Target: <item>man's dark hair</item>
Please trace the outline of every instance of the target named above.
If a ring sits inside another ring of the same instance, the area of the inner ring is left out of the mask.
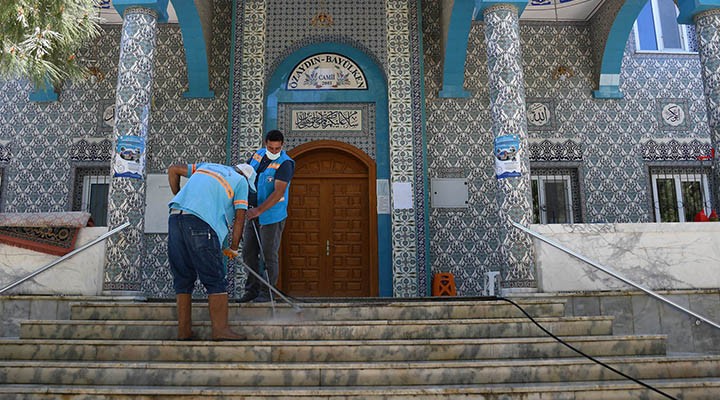
[[[267,133],[267,134],[265,138],[265,141],[277,141],[285,143],[284,142],[284,136],[282,132],[278,130],[272,130]]]

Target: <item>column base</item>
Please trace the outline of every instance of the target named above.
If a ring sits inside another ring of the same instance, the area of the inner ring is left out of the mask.
[[[127,297],[134,301],[146,301],[147,299],[144,293],[139,291],[119,290],[103,290],[102,293],[103,296],[112,297]]]
[[[500,296],[505,297],[516,295],[529,294],[534,293],[538,293],[538,289],[535,287],[530,287],[526,288],[500,288]]]

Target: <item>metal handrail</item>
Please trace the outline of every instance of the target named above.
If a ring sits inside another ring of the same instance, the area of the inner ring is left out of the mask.
[[[130,222],[125,222],[125,223],[105,233],[92,241],[87,243],[71,252],[66,254],[26,276],[0,289],[0,294],[20,284],[49,269],[65,260],[70,258],[76,254],[90,247],[130,226]]]
[[[534,237],[572,256],[610,275],[644,292],[652,297],[661,301],[673,307],[678,310],[690,315],[701,321],[705,322],[716,328],[720,329],[720,324],[712,321],[707,318],[692,311],[641,285],[634,282],[620,275],[609,268],[591,260],[536,232],[531,230],[523,225],[511,220],[510,222],[517,228]]]

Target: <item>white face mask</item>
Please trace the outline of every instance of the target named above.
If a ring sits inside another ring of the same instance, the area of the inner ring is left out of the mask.
[[[281,154],[281,152],[275,153],[270,152],[270,150],[266,148],[266,152],[265,156],[269,159],[274,161],[275,160],[279,158]]]

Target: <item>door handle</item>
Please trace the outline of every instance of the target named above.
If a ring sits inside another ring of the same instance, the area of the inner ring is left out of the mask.
[[[326,255],[329,256],[330,254],[330,244],[329,240],[326,240]]]

